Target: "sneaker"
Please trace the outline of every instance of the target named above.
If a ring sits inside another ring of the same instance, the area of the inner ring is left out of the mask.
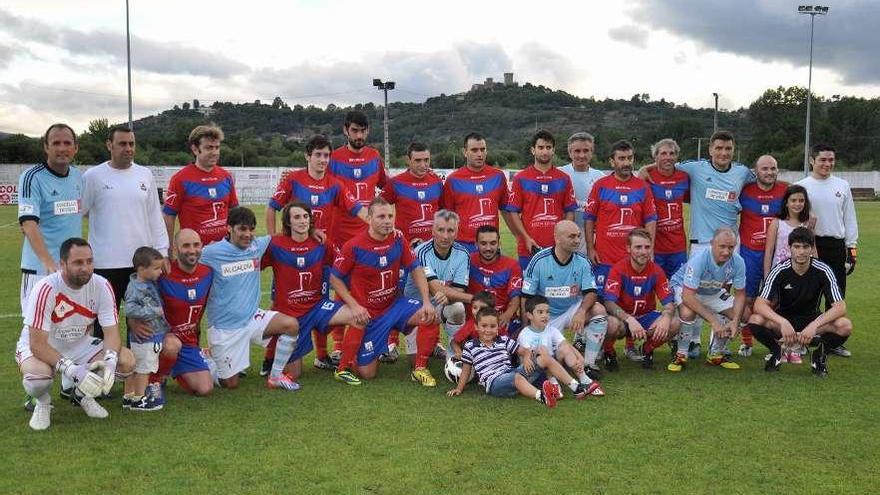
[[[701,351],[701,344],[698,342],[690,342],[688,348],[688,353],[687,357],[690,359],[695,359],[700,357]]]
[[[412,381],[419,382],[422,386],[427,387],[436,387],[436,382],[435,378],[431,375],[430,370],[426,368],[415,368],[411,373],[411,377]]]
[[[653,369],[654,365],[654,359],[653,352],[648,353],[644,352],[644,343],[640,352],[642,356],[641,365],[643,369],[649,369],[647,370]]]
[[[827,357],[824,346],[824,344],[820,344],[812,353],[811,360],[811,365],[812,373],[818,377],[824,377],[828,375],[826,361]]]
[[[243,378],[247,377],[248,371],[248,369],[245,369],[237,373],[238,377]]]
[[[157,404],[149,395],[145,395],[138,398],[128,399],[130,400],[130,404],[128,409],[132,411],[155,411],[163,409],[163,404]]]
[[[543,403],[549,408],[555,408],[557,404],[557,397],[556,393],[557,386],[554,386],[549,380],[545,380],[542,385],[541,390],[541,394],[540,398],[542,403]]]
[[[264,358],[261,367],[259,374],[261,377],[265,377],[269,375],[271,371],[273,360],[267,359],[269,358]]]
[[[37,403],[35,398],[29,395],[26,395],[23,404],[24,411],[33,412]]]
[[[729,357],[722,354],[712,354],[712,355],[707,356],[706,364],[714,366],[719,366],[725,369],[736,370],[740,369],[740,365],[732,361],[731,361]]]
[[[586,374],[590,379],[594,381],[599,380],[602,376],[601,370],[594,365],[587,365],[583,368]]]
[[[334,368],[338,366],[341,359],[342,354],[342,350],[335,350],[329,354],[329,360],[332,364]]]
[[[788,363],[788,358],[789,352],[783,351],[780,357],[780,362],[783,363]],[[768,354],[768,356],[764,359],[768,359],[768,360],[772,358],[772,354]]]
[[[574,397],[578,400],[582,400],[591,395],[600,396],[604,395],[605,393],[598,381],[594,381],[587,385],[579,384],[577,388],[574,392]]]
[[[634,347],[626,347],[625,351],[625,355],[628,360],[635,362],[642,362],[644,357],[641,350],[637,349],[633,346]]]
[[[777,358],[771,354],[767,356],[770,358],[765,360],[765,366],[764,368],[766,372],[778,372],[780,369],[780,365],[782,362],[782,358],[781,360],[782,355],[778,358]]]
[[[738,351],[738,355],[742,357],[751,357],[753,353],[753,347],[745,344],[742,344],[739,349]]]
[[[604,388],[599,381],[594,381],[589,385],[587,386],[588,394],[594,396],[599,397],[607,395]]]
[[[793,350],[787,354],[787,361],[792,364],[802,364],[802,358],[800,354],[797,350]]]
[[[348,384],[348,385],[357,386],[361,385],[361,380],[355,375],[350,371],[346,369],[341,371],[335,371],[334,376],[335,380]]]
[[[379,361],[385,363],[394,363],[398,360],[400,355],[397,344],[392,343],[388,345],[388,350],[385,352],[380,354],[378,358]]]
[[[46,430],[50,425],[50,418],[52,406],[51,404],[41,404],[35,402],[33,413],[29,422],[29,425],[31,429],[38,431]]]
[[[128,409],[132,406],[131,405],[134,401],[133,395],[129,395],[127,394],[123,396],[122,401],[122,408],[123,410]]]
[[[586,346],[586,342],[582,333],[575,333],[572,344],[575,349],[582,355],[584,354]]]
[[[557,401],[560,400],[564,399],[564,393],[562,388],[558,382],[556,381],[550,380],[555,390],[556,397]]]
[[[72,401],[76,404],[78,404],[89,417],[100,419],[108,417],[109,415],[108,411],[103,407],[92,397],[85,397],[79,398],[75,392],[72,397]]]
[[[848,358],[852,356],[852,353],[844,345],[840,345],[840,346],[830,349],[828,352],[834,355]]]
[[[336,367],[332,362],[329,356],[323,359],[316,357],[314,359],[313,366],[318,369],[329,370],[334,370]]]
[[[442,344],[438,343],[435,346],[432,356],[433,358],[444,361],[446,360],[447,352],[445,348]]]
[[[59,393],[59,397],[60,397],[62,401],[68,401],[72,399],[73,391],[74,391],[74,387],[70,387],[68,388],[62,388]]]
[[[619,364],[617,358],[616,353],[609,353],[605,352],[603,354],[604,368],[610,372],[614,372],[619,370]]]
[[[266,382],[266,387],[270,389],[279,389],[289,391],[296,391],[300,389],[300,385],[288,375],[283,373],[278,377],[269,377]]]
[[[160,407],[164,406],[165,402],[164,393],[164,383],[160,382],[154,382],[148,384],[146,391],[146,395],[152,403]]]
[[[682,354],[676,354],[676,355],[672,362],[667,366],[667,370],[671,372],[681,372],[685,368],[687,361],[687,357]]]

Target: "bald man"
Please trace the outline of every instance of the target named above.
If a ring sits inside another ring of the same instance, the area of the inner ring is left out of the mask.
[[[550,308],[550,325],[562,330],[570,328],[584,345],[585,364],[590,368],[592,377],[596,377],[598,373],[595,367],[595,361],[603,342],[607,338],[616,339],[618,326],[609,326],[604,307],[598,303],[598,294],[595,280],[587,258],[579,250],[582,234],[581,230],[572,220],[562,220],[554,228],[554,245],[541,250],[533,256],[523,275],[523,315],[525,301],[530,296],[541,295],[547,297]]]

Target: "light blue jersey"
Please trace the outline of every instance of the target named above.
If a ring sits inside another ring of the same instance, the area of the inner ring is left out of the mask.
[[[247,249],[240,249],[225,239],[211,244],[205,247],[200,261],[211,268],[213,272],[213,280],[207,304],[207,316],[209,325],[222,330],[233,330],[246,327],[259,306],[261,296],[260,261],[270,242],[270,236],[256,237]]]
[[[737,290],[744,290],[746,282],[746,270],[744,260],[736,251],[726,263],[719,265],[715,263],[711,249],[705,249],[695,255],[672,276],[671,283],[672,287],[685,287],[693,289],[700,295],[714,295],[725,290],[731,286]]]
[[[553,247],[548,247],[535,254],[524,272],[522,292],[526,296],[541,295],[546,296],[549,302],[551,320],[563,314],[572,306],[581,302],[585,294],[590,291],[597,292],[596,284],[589,263],[584,255],[578,252],[574,253],[566,263],[562,264],[556,257]]]
[[[434,240],[431,239],[415,247],[415,254],[424,270],[428,282],[435,279],[440,281],[446,286],[453,286],[466,291],[469,283],[469,251],[455,241],[446,258],[441,258],[437,253],[434,247]],[[404,297],[421,300],[421,296],[416,286],[411,274],[407,279],[404,291]]]
[[[690,178],[690,198],[691,204],[690,239],[702,243],[710,242],[714,232],[718,227],[727,226],[737,231],[737,222],[740,209],[739,196],[743,186],[755,180],[755,176],[749,168],[739,162],[732,162],[730,168],[725,172],[717,171],[708,160],[692,160],[676,164],[676,168],[687,173]]]
[[[37,221],[48,252],[57,264],[59,260],[61,244],[70,237],[82,237],[81,195],[83,186],[82,174],[78,168],[70,166],[66,176],[59,176],[44,163],[27,169],[19,179],[18,215],[19,223],[28,220]],[[25,236],[22,249],[21,268],[41,274],[46,274],[43,266],[26,237]]]

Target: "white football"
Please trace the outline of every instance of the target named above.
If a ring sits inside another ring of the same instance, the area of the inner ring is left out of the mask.
[[[444,368],[444,373],[447,379],[453,384],[457,384],[462,372],[463,363],[459,360],[449,357],[446,361]],[[471,381],[473,378],[474,373],[471,373]]]

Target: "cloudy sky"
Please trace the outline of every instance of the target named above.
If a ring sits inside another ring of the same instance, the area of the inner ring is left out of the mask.
[[[517,81],[549,86],[584,97],[627,99],[638,92],[697,107],[710,107],[717,91],[722,109],[746,106],[769,87],[807,84],[810,16],[798,15],[796,0],[635,0],[608,2],[546,0],[538,2],[452,0],[436,1],[263,0],[198,2],[163,0],[130,0],[134,105],[135,118],[153,114],[184,101],[270,101],[278,95],[290,104],[347,104],[380,100],[381,94],[370,85],[374,76],[398,82],[390,97],[395,100],[422,101],[429,96],[467,91],[473,83],[512,70]],[[95,117],[120,122],[127,120],[124,0],[3,0],[0,11],[0,131],[37,135],[55,121],[67,121],[80,131]],[[838,94],[872,97],[880,95],[880,28],[880,2],[873,0],[835,0],[828,16],[816,18],[813,81],[814,92],[827,96]]]

